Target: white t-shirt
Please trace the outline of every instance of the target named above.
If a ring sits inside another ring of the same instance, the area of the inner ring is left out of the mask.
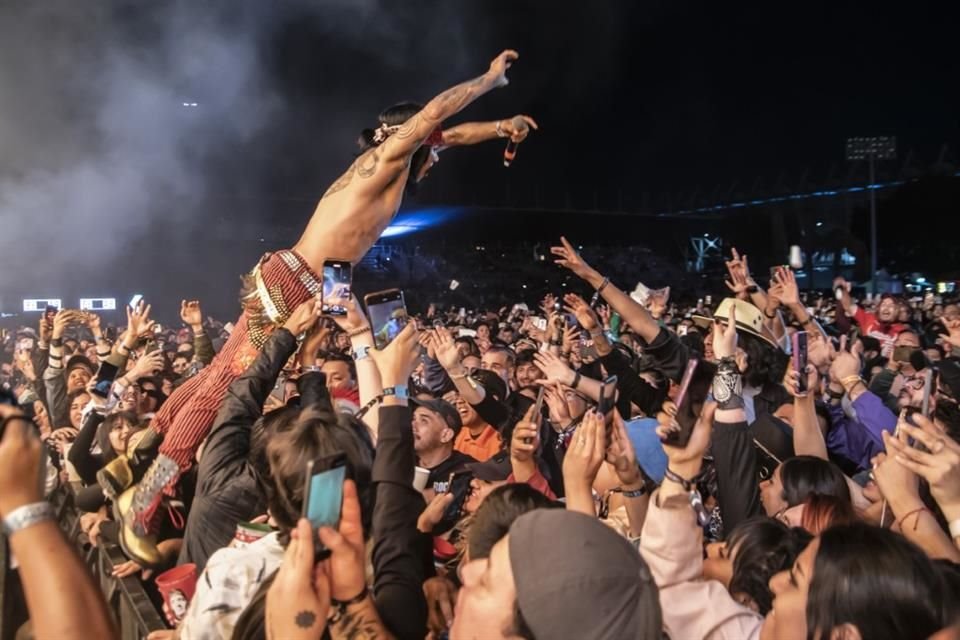
[[[277,538],[278,534],[274,532],[243,548],[223,548],[215,552],[209,559],[204,571],[198,578],[195,592],[185,617],[179,627],[179,637],[183,640],[215,640],[232,637],[237,621],[250,602],[264,580],[270,576],[280,566],[284,551]]]

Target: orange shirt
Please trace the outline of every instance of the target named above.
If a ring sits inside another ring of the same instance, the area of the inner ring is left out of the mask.
[[[492,427],[487,425],[478,437],[473,437],[467,427],[463,427],[457,437],[455,442],[454,449],[472,457],[479,462],[484,462],[500,451],[502,447],[502,440],[498,432]]]

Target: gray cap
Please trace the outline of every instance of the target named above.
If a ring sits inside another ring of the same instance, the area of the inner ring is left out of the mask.
[[[657,587],[647,566],[634,546],[601,522],[584,514],[558,509],[538,509],[523,515],[512,524],[509,533],[510,561],[516,585],[518,608],[526,624],[537,638],[576,638],[580,640],[660,640],[663,636],[661,613]]]

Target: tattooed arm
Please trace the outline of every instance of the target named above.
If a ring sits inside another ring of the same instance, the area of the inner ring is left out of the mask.
[[[472,145],[489,140],[509,137],[513,142],[520,143],[529,135],[531,129],[538,129],[537,123],[527,115],[519,115],[512,118],[493,122],[470,122],[457,125],[443,132],[442,146],[437,150],[443,150],[451,147]]]
[[[385,628],[377,612],[372,596],[368,595],[365,599],[356,604],[348,605],[341,615],[334,615],[330,620],[329,627],[330,635],[333,640],[385,640],[394,638]]]
[[[404,162],[444,120],[459,112],[479,97],[493,89],[507,85],[506,71],[519,56],[515,51],[507,50],[496,57],[486,73],[473,79],[455,86],[434,97],[424,108],[401,126],[399,130],[379,147],[381,157],[384,162]]]

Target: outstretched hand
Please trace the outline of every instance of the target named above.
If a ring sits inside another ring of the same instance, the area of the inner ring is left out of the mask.
[[[592,275],[597,273],[583,258],[565,237],[561,237],[561,246],[555,246],[550,249],[552,255],[556,257],[554,262],[558,265],[568,269],[582,279],[587,280]]]
[[[502,122],[501,129],[510,138],[513,143],[519,143],[525,140],[532,129],[537,130],[540,128],[534,119],[526,115],[517,115],[510,119]]]
[[[500,53],[491,63],[488,72],[493,81],[494,87],[503,87],[509,84],[509,80],[506,75],[506,72],[519,57],[519,54],[514,50],[507,49]]]

